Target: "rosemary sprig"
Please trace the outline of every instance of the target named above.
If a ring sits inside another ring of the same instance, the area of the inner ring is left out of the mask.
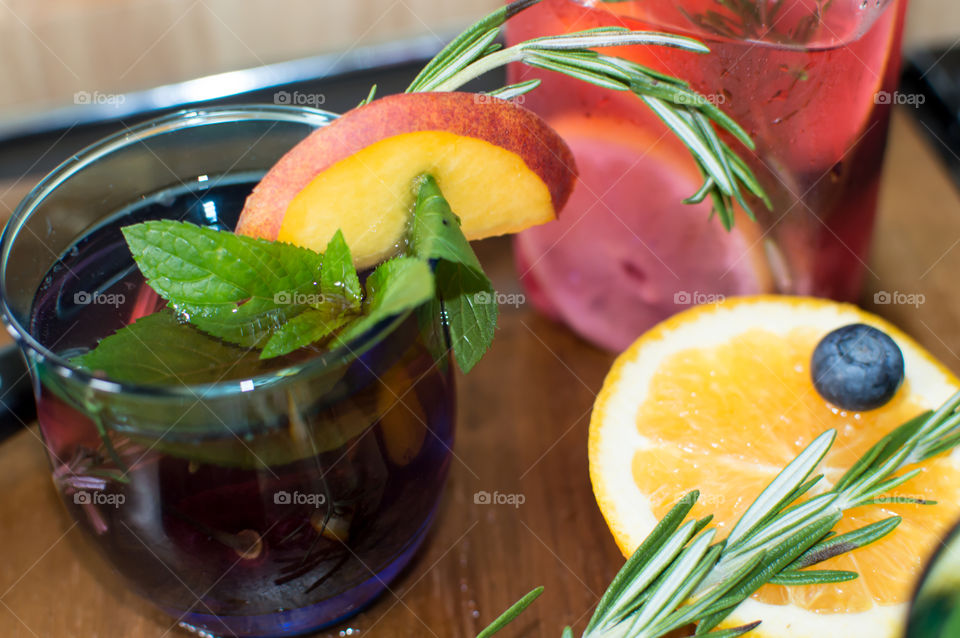
[[[414,79],[406,92],[452,91],[494,69],[517,62],[533,67],[556,72],[608,89],[632,92],[648,106],[684,144],[693,155],[704,178],[703,186],[684,203],[699,203],[709,196],[724,226],[729,230],[734,225],[734,201],[753,219],[753,213],[746,201],[746,193],[752,194],[770,208],[771,203],[749,167],[718,135],[716,126],[727,132],[751,151],[755,146],[746,132],[704,96],[693,90],[686,82],[625,59],[596,52],[593,48],[641,45],[666,46],[699,53],[708,53],[709,49],[697,40],[672,34],[607,27],[532,39],[504,49],[497,41],[506,20],[542,0],[518,0],[489,14],[448,44]],[[506,99],[517,97],[538,88],[540,80],[533,80],[497,89],[490,94]]]
[[[960,445],[960,391],[937,410],[925,412],[901,425],[870,448],[831,488],[806,500],[802,500],[824,477],[811,475],[833,444],[836,434],[832,429],[819,436],[770,483],[737,522],[727,538],[715,543],[716,528],[708,527],[712,517],[686,520],[699,495],[692,491],[669,511],[625,564],[599,602],[583,636],[589,638],[657,638],[691,624],[697,624],[696,634],[722,638],[742,635],[759,626],[759,622],[721,630],[714,629],[761,586],[768,583],[791,586],[841,582],[858,577],[855,572],[807,568],[873,542],[892,532],[902,520],[895,515],[838,536],[832,530],[848,508],[890,502],[932,503],[918,499],[882,496],[916,476],[920,469],[898,472]],[[568,626],[563,635],[573,635]]]
[[[541,586],[531,591],[518,601],[502,614],[491,624],[478,634],[477,638],[488,638],[499,631],[515,619],[520,614],[542,594],[544,588]]]

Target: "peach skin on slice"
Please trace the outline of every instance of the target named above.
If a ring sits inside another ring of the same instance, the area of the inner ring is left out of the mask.
[[[370,266],[395,253],[404,239],[414,201],[413,179],[426,172],[433,176],[461,221],[464,233],[470,240],[515,232],[553,220],[569,198],[577,176],[572,153],[560,136],[534,113],[510,102],[470,93],[415,93],[389,96],[349,112],[323,128],[318,129],[279,160],[254,189],[245,204],[236,230],[239,234],[289,242],[321,252],[337,229],[341,229],[358,266]]]

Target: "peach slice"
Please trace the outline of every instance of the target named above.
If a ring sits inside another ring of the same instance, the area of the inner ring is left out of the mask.
[[[358,266],[370,266],[395,253],[405,236],[415,196],[413,180],[422,173],[432,174],[460,220],[469,240],[516,232],[554,219],[569,197],[577,176],[573,156],[561,137],[535,114],[510,102],[470,93],[419,93],[388,96],[351,111],[315,132],[281,158],[254,189],[243,210],[236,230],[240,234],[287,242],[322,251],[337,229],[341,229]]]

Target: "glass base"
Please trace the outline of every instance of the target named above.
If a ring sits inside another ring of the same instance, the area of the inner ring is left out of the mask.
[[[218,616],[196,613],[185,613],[170,609],[162,610],[180,620],[178,626],[202,638],[216,638],[220,636],[243,638],[288,638],[318,631],[344,621],[360,612],[380,595],[410,562],[423,543],[428,532],[433,516],[431,515],[407,548],[392,562],[378,573],[359,585],[339,595],[311,606],[268,614],[248,616]]]

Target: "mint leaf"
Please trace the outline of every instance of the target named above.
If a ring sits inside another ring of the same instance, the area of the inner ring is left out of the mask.
[[[363,296],[358,274],[353,264],[352,255],[339,229],[331,239],[324,254],[320,280],[322,302],[294,317],[274,332],[261,353],[261,360],[287,354],[300,348],[305,347],[328,337],[362,311]]]
[[[362,303],[362,294],[360,282],[355,268],[349,248],[345,241],[341,231],[337,231],[331,239],[324,254],[320,285],[322,294],[326,298],[335,297],[344,299],[350,310],[359,311]]]
[[[328,337],[354,317],[350,314],[338,313],[337,309],[321,308],[319,309],[308,309],[290,320],[276,331],[264,347],[260,359],[266,359],[284,355]]]
[[[490,281],[485,275],[461,264],[444,261],[439,261],[436,267],[437,290],[441,298],[458,366],[466,374],[482,359],[494,340],[498,316],[498,307],[494,290]]]
[[[411,231],[411,248],[413,253],[421,259],[434,260],[443,260],[464,265],[480,275],[485,276],[481,265],[461,229],[460,220],[454,213],[443,196],[434,178],[429,175],[424,175],[419,178],[420,182]]]
[[[422,259],[436,261],[436,277],[438,293],[442,300],[454,352],[459,366],[464,373],[469,372],[489,349],[494,337],[498,314],[493,287],[461,229],[459,220],[450,208],[433,177],[421,176],[411,233],[411,246],[413,253]]]
[[[417,311],[418,328],[423,342],[434,361],[441,371],[446,371],[450,362],[449,355],[452,347],[449,340],[449,333],[444,319],[442,303],[436,294],[433,299],[419,307]]]
[[[125,227],[123,232],[135,260],[151,287],[169,302],[170,307],[181,313],[203,331],[227,341],[248,347],[262,345],[272,332],[320,298],[321,292],[317,281],[323,265],[323,256],[306,249],[283,243],[250,238],[187,223],[164,220],[147,222]]]
[[[211,417],[210,409],[216,409],[216,399],[197,389],[196,399],[184,402],[150,401],[135,393],[116,393],[103,399],[103,408],[112,415],[109,427],[148,448],[176,457],[227,467],[254,469],[284,465],[341,447],[370,427],[372,416],[356,409],[348,414],[321,413],[305,421],[308,445],[255,410],[241,410],[224,424]],[[103,340],[96,349],[71,359],[72,363],[92,374],[103,374],[114,380],[147,385],[179,385],[247,379],[276,371],[288,361],[266,364],[258,358],[258,352],[233,346],[206,335],[189,324],[180,322],[172,311],[166,309],[142,318]],[[343,365],[313,373],[309,387],[293,385],[286,393],[288,401],[306,410],[326,391],[333,388],[347,370]],[[55,375],[47,383],[59,399],[82,410],[88,394],[86,384],[74,377],[61,379]],[[105,445],[111,440],[106,429],[98,423]]]
[[[364,315],[353,321],[337,337],[337,343],[342,344],[362,334],[384,320],[430,301],[435,295],[435,286],[434,275],[427,263],[412,257],[398,257],[381,264],[366,280],[366,297],[363,304]]]
[[[146,222],[125,227],[123,233],[138,265],[153,287],[167,299],[174,302],[209,306],[236,304],[255,296],[274,298],[274,292],[289,287],[309,293],[315,285],[316,277],[322,268],[323,256],[307,249],[279,242],[271,242],[183,222],[162,220]]]
[[[178,320],[174,313],[166,309],[144,317],[103,339],[95,349],[71,359],[72,363],[91,373],[101,373],[116,381],[140,384],[187,384],[212,383],[225,379],[245,378],[265,372],[256,352],[221,342]]]

